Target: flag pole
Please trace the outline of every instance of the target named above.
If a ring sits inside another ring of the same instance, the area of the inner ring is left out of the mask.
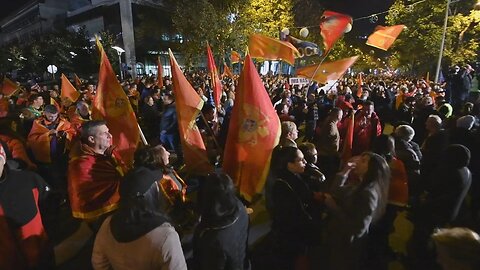
[[[319,68],[320,68],[321,65],[327,57],[330,52],[333,48],[333,46],[331,49],[327,51],[325,55],[321,60],[315,70],[310,79],[310,81],[313,81],[313,79],[317,73]]]
[[[205,117],[203,113],[203,112],[200,111],[200,113],[201,117],[205,124],[209,133],[211,134],[215,145],[221,152],[222,153],[223,153],[223,149],[220,146],[218,142],[212,129],[208,124],[208,122]]]
[[[148,146],[149,145],[143,132],[139,124],[137,122],[137,126],[139,130],[140,137],[142,141],[142,143],[146,146]]]

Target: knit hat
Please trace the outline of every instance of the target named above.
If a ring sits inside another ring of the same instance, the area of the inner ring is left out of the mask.
[[[466,115],[466,116],[461,117],[457,119],[456,124],[457,127],[462,128],[469,130],[472,129],[473,126],[475,122],[475,117],[474,117],[470,115]]]

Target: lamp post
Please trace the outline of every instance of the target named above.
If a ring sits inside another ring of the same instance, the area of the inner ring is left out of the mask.
[[[123,48],[116,46],[112,46],[113,49],[117,51],[119,63],[119,67],[120,75],[121,80],[123,80],[123,73],[121,63],[121,56],[123,52],[124,54],[125,50]]]
[[[449,8],[451,1],[452,0],[447,0],[444,23],[442,37],[438,59],[437,64],[435,76],[435,83],[438,83],[440,73],[442,57],[443,57],[443,53],[445,42],[447,27],[448,22]]]

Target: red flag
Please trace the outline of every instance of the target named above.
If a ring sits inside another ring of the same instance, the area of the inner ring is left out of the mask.
[[[99,79],[97,89],[92,108],[92,119],[97,120],[101,119],[105,120],[112,136],[112,140],[120,156],[127,166],[131,166],[133,162],[133,155],[137,147],[139,140],[139,133],[138,124],[134,112],[124,91],[117,79],[115,73],[98,38],[96,42],[100,55]]]
[[[253,58],[260,58],[268,60],[282,60],[294,66],[295,56],[300,54],[296,48],[291,43],[268,37],[263,35],[257,34],[252,34],[249,39],[249,43],[248,47],[250,56]]]
[[[74,79],[75,85],[77,89],[80,89],[82,84],[81,79],[76,75],[78,74],[74,74]]]
[[[63,74],[61,76],[61,96],[62,100],[65,98],[69,99],[72,102],[76,102],[80,95],[80,94],[74,87],[70,82],[67,77]]]
[[[249,55],[247,55],[244,62],[244,67],[239,79],[239,84],[229,126],[228,135],[224,152],[224,159],[223,168],[233,179],[239,190],[246,200],[251,200],[254,195],[260,193],[264,185],[268,172],[271,156],[273,149],[278,143],[280,132],[280,121],[274,109],[267,92],[260,77],[257,72],[256,68]]]
[[[14,94],[19,88],[19,87],[17,84],[6,77],[5,76],[2,85],[2,93],[3,95],[8,97]]]
[[[352,22],[352,18],[349,16],[344,14],[326,10],[323,14],[320,24],[321,36],[322,36],[325,49],[324,56],[329,51],[340,37],[346,32],[350,30]]]
[[[309,79],[313,77],[313,80],[323,84],[328,82],[328,81],[340,79],[350,66],[352,66],[358,58],[360,56],[356,56],[347,58],[336,61],[335,62],[323,63],[319,66],[317,64],[297,69],[296,73],[298,76],[307,78]]]
[[[357,79],[357,86],[358,84],[357,92],[356,94],[359,99],[362,96],[363,92],[363,82],[362,73],[359,73]]]
[[[354,112],[352,111],[351,117],[348,118],[344,121],[348,121],[347,125],[347,129],[343,143],[343,145],[341,157],[342,163],[345,164],[352,156],[353,143],[354,131],[354,122],[355,124],[354,117]]]
[[[60,105],[59,104],[54,98],[50,97],[50,104],[54,105],[57,109],[59,113],[62,113],[63,111]]]
[[[170,59],[170,63],[172,71],[172,77],[173,89],[175,97],[176,109],[178,123],[181,139],[182,149],[187,170],[191,173],[204,174],[210,173],[213,169],[208,160],[206,148],[199,130],[196,124],[196,120],[203,106],[204,102],[195,91],[183,74],[172,52],[169,49]]]
[[[163,69],[160,57],[158,57],[157,60],[157,86],[161,89],[162,89],[164,85],[163,82]]]
[[[378,26],[375,28],[375,32],[370,35],[366,43],[367,45],[378,48],[384,50],[388,50],[405,27],[405,25],[396,25],[388,27],[382,26]]]
[[[232,51],[231,54],[231,63],[234,64],[232,63],[236,63],[240,62],[241,58],[240,54],[238,52],[234,51]]]
[[[207,44],[207,60],[208,68],[210,73],[212,85],[213,95],[214,102],[217,108],[220,104],[220,100],[222,92],[222,86],[220,80],[218,76],[217,70],[214,59],[213,54],[210,47],[208,43]]]
[[[234,76],[230,69],[224,61],[224,71],[222,75],[222,77],[225,76],[229,76],[227,77],[233,78]]]

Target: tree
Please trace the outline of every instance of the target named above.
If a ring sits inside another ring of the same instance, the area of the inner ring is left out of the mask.
[[[397,0],[390,9],[387,17],[387,21],[390,25],[399,24],[405,24],[407,27],[398,38],[391,50],[392,54],[397,55],[398,63],[401,66],[406,66],[415,73],[419,74],[423,74],[427,71],[433,71],[435,67],[439,52],[442,35],[446,4],[446,0],[432,0],[418,3],[413,5],[409,4],[405,4],[405,1]],[[442,62],[444,66],[472,61],[477,55],[479,43],[479,22],[480,20],[479,11],[470,11],[473,7],[475,0],[468,0],[466,1],[458,1],[450,5],[450,12],[445,43],[445,48]]]

